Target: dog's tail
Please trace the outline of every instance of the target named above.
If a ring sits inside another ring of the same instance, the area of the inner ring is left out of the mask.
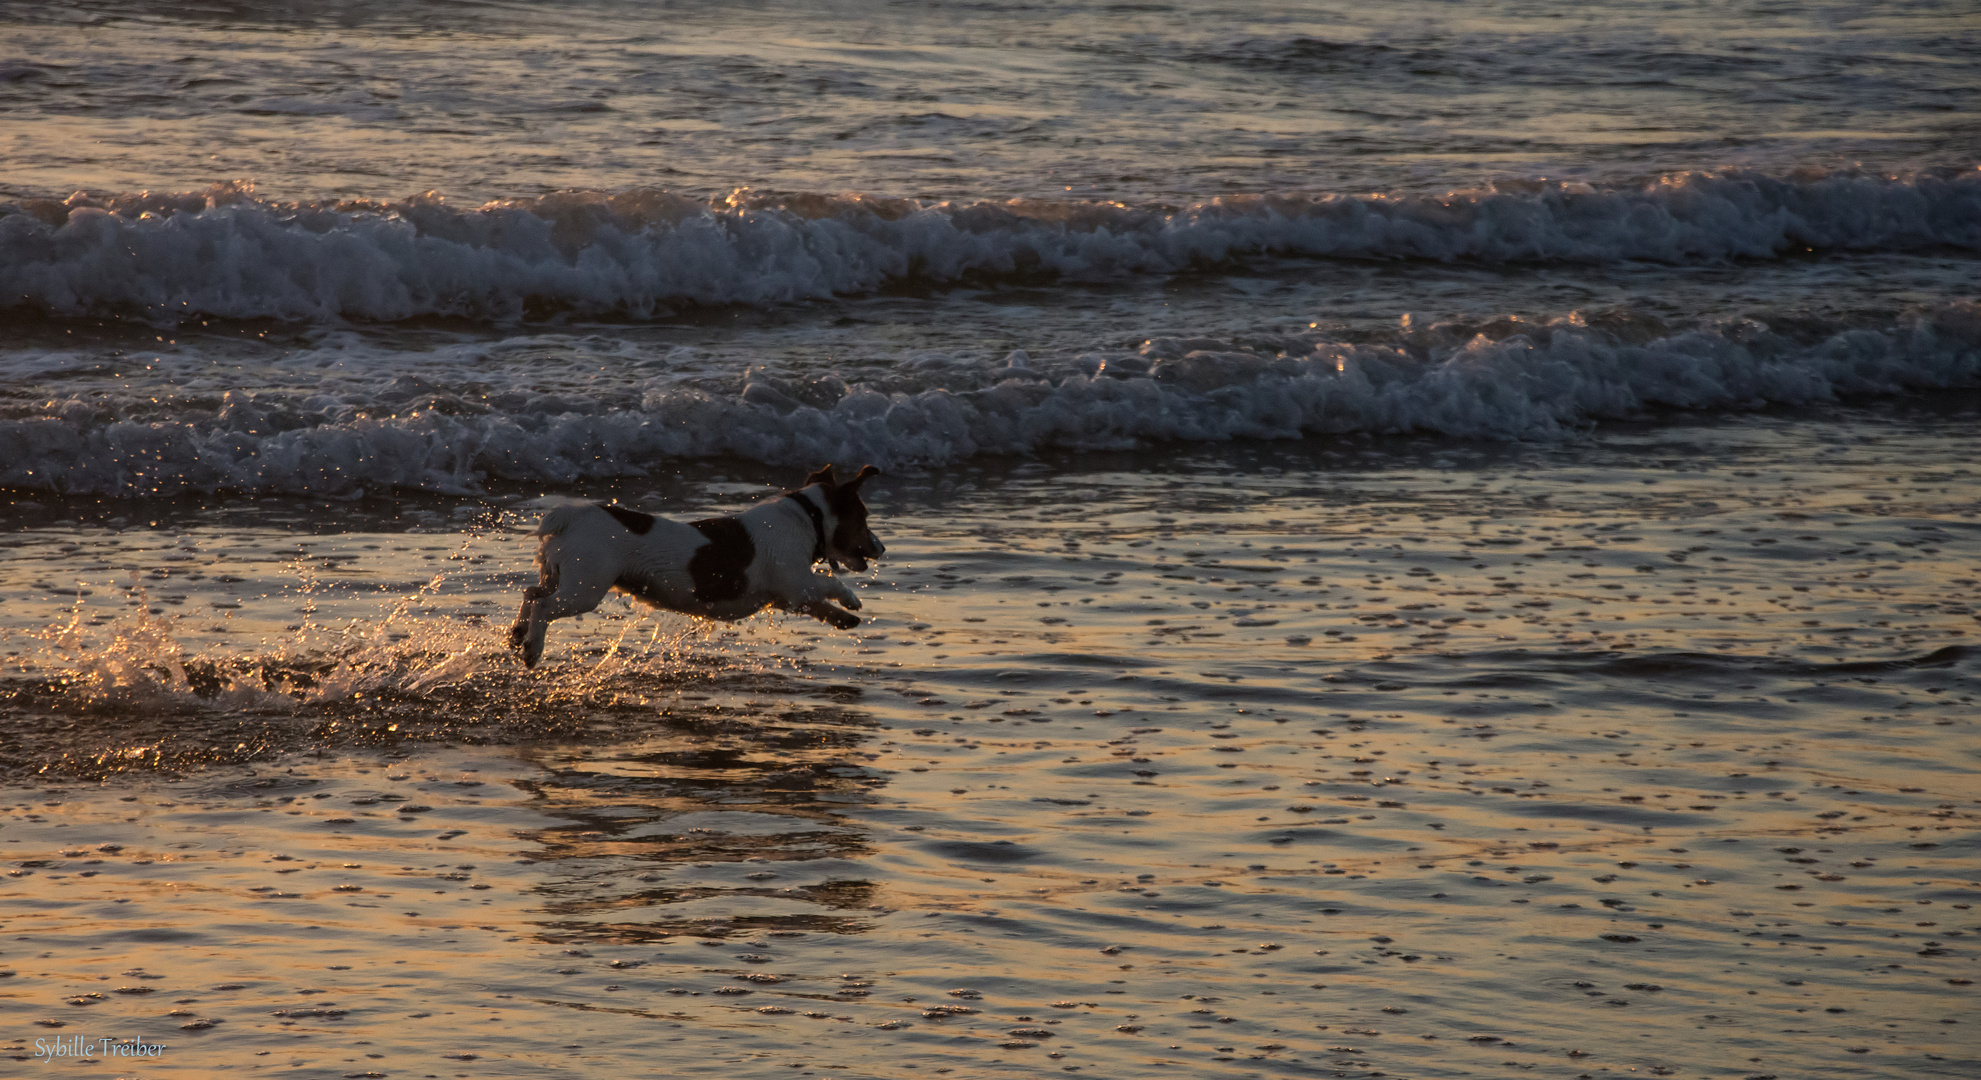
[[[544,515],[534,535],[540,537],[563,535],[586,511],[595,511],[599,508],[594,503],[574,502],[555,506]]]

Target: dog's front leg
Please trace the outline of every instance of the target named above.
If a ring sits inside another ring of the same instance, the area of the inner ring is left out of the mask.
[[[823,598],[836,601],[849,610],[859,610],[862,606],[861,601],[842,580],[835,576],[814,574],[810,593],[814,595],[823,594]]]
[[[850,629],[861,622],[860,618],[836,607],[822,599],[808,599],[792,606],[791,610],[817,619],[839,629]]]
[[[834,605],[833,601],[848,609],[860,609],[861,602],[842,581],[832,576],[812,573],[795,602],[788,605],[790,610],[818,619],[840,629],[849,629],[859,624],[861,619]]]

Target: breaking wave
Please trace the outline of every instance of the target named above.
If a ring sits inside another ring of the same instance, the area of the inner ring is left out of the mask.
[[[1682,263],[1775,258],[1808,251],[1981,250],[1981,172],[1969,168],[1893,177],[1854,173],[1686,172],[1627,186],[1512,180],[1443,196],[1303,194],[1232,196],[1179,208],[1036,200],[959,203],[855,195],[763,194],[744,189],[716,203],[645,188],[614,194],[578,191],[459,209],[432,195],[394,202],[272,203],[233,183],[197,193],[30,200],[0,204],[0,291],[8,305],[51,313],[324,320],[394,320],[437,315],[507,320],[550,311],[642,316],[685,304],[761,304],[868,292],[896,284],[1041,277],[1080,280],[1175,272],[1259,255],[1500,263],[1641,260]]]
[[[1409,328],[1382,342],[1349,342],[1319,329],[1222,337],[1152,339],[1136,350],[1037,357],[925,354],[851,384],[837,375],[795,376],[756,368],[724,389],[656,380],[590,398],[491,390],[479,354],[463,354],[451,377],[405,378],[384,362],[373,382],[174,400],[163,407],[136,393],[121,402],[83,396],[0,411],[0,486],[21,490],[130,496],[206,491],[346,495],[388,487],[470,495],[494,480],[568,486],[588,479],[639,475],[679,459],[734,456],[780,465],[855,460],[889,466],[954,462],[985,454],[1130,447],[1152,443],[1414,432],[1483,439],[1554,439],[1602,419],[1643,417],[1661,409],[1731,409],[1826,401],[1848,396],[1981,386],[1981,304],[1963,301],[1893,317],[1876,326],[1732,322],[1676,329],[1629,309],[1532,322],[1514,318]]]

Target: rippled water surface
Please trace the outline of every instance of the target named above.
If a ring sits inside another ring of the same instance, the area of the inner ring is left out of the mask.
[[[726,630],[619,606],[553,629],[545,668],[525,673],[500,642],[528,557],[518,502],[370,501],[335,514],[253,503],[48,505],[8,532],[5,948],[0,1003],[19,1058],[49,1034],[112,1032],[169,1044],[147,1076],[277,1068],[303,1075],[586,1075],[718,1063],[726,1075],[1507,1075],[1964,1076],[1974,1068],[1976,598],[1981,571],[1970,461],[1937,430],[1974,419],[1968,402],[1606,431],[1571,450],[1388,440],[1334,448],[1107,456],[939,471],[872,490],[890,557],[862,581],[870,622],[843,636],[768,616]],[[750,469],[618,494],[685,513],[745,503],[777,477]]]
[[[1978,35],[1959,3],[1625,4],[1446,3],[1257,5],[1210,0],[1172,4],[652,4],[607,0],[550,6],[502,2],[189,5],[86,1],[0,5],[14,43],[0,82],[10,113],[8,186],[22,194],[183,189],[250,176],[279,199],[402,196],[431,189],[470,200],[646,185],[722,196],[738,185],[796,191],[850,190],[935,198],[1085,195],[1192,200],[1226,191],[1446,187],[1457,169],[1592,178],[1727,164],[1899,166],[1975,156],[1981,134],[1966,72]]]

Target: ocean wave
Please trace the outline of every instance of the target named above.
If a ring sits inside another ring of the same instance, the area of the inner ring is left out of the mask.
[[[464,355],[456,378],[390,376],[385,362],[374,385],[224,394],[162,408],[145,395],[40,400],[0,413],[0,486],[19,490],[143,497],[201,490],[343,496],[387,487],[472,495],[501,480],[565,487],[600,478],[634,476],[686,459],[732,456],[786,466],[851,460],[889,466],[946,464],[982,455],[1134,447],[1160,443],[1418,432],[1474,439],[1558,439],[1601,419],[1646,417],[1662,409],[1739,409],[1981,385],[1981,304],[1963,301],[1915,312],[1872,326],[1765,325],[1749,319],[1674,330],[1631,310],[1408,328],[1386,342],[1351,342],[1315,330],[1230,337],[1153,338],[1137,350],[1041,357],[920,355],[872,378],[782,375],[757,368],[726,390],[655,380],[615,401],[489,390],[489,371]],[[8,366],[24,372],[40,362],[15,358]]]
[[[614,194],[578,191],[459,209],[432,195],[400,201],[277,204],[233,183],[193,193],[0,203],[0,292],[7,304],[51,313],[327,320],[395,320],[436,315],[513,319],[544,311],[641,316],[688,304],[761,304],[864,293],[896,284],[1008,279],[1102,280],[1133,274],[1165,274],[1257,256],[1534,263],[1633,260],[1686,263],[1775,258],[1814,251],[1981,250],[1981,171],[1966,169],[1890,177],[1848,172],[1778,175],[1736,170],[1673,174],[1632,186],[1512,180],[1443,196],[1304,194],[1231,196],[1180,208],[1077,201],[930,202],[859,195],[737,193],[713,203],[646,188]]]

